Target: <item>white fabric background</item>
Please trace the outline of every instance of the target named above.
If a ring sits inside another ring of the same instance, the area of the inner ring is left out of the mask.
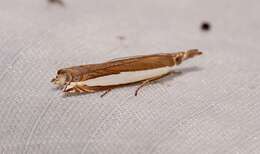
[[[0,153],[176,153],[260,153],[260,22],[259,16],[260,4],[258,0],[220,0],[216,1],[202,0],[75,0],[66,0],[64,8],[57,5],[49,5],[43,0],[0,0],[0,149]],[[182,64],[178,69],[184,71],[183,75],[168,78],[146,87],[141,90],[138,97],[133,96],[136,86],[132,86],[114,90],[103,98],[99,97],[101,93],[68,97],[62,97],[62,93],[54,89],[49,81],[55,74],[57,69],[73,65],[100,62],[113,58],[124,56],[190,49],[197,48],[204,51],[204,55]],[[212,31],[205,33],[200,31],[199,26],[204,19],[212,22]],[[120,41],[117,36],[124,36],[126,40]]]

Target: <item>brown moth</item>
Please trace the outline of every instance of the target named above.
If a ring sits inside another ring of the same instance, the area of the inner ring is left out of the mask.
[[[186,60],[203,53],[196,49],[194,49],[183,52],[171,53],[164,53],[148,55],[143,55],[116,59],[105,62],[104,63],[75,66],[58,70],[55,78],[50,81],[62,88],[64,92],[69,93],[91,93],[99,91],[107,91],[100,96],[103,96],[112,89],[118,87],[135,83],[141,83],[139,87],[135,90],[135,96],[141,88],[146,85],[152,81],[157,80],[168,75],[172,73],[177,73],[172,70],[173,67],[182,63],[182,61]]]

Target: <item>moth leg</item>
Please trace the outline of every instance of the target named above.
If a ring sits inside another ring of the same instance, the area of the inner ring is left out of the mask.
[[[77,87],[76,86],[66,89],[64,89],[63,92],[70,93],[79,93],[82,91]]]
[[[150,82],[152,81],[149,79],[144,81],[143,81],[141,85],[137,88],[135,92],[135,96],[137,96],[140,89],[146,85]]]
[[[70,84],[72,82],[69,82],[65,84],[63,88],[63,91],[65,91]]]
[[[81,92],[90,93],[96,92],[96,91],[88,88],[87,86],[83,85],[84,86],[80,85],[76,85],[75,88],[79,89]]]
[[[169,73],[159,76],[148,79],[143,81],[141,85],[137,88],[135,92],[135,96],[137,96],[139,91],[140,91],[140,89],[144,87],[146,85],[153,81],[160,79],[171,74],[175,74],[175,72],[169,72]]]
[[[69,93],[92,93],[96,91],[94,90],[92,90],[87,87],[87,86],[76,85],[72,87],[67,89],[64,89],[64,92]]]
[[[102,94],[100,95],[101,99],[103,97],[113,89],[109,89],[107,90]]]

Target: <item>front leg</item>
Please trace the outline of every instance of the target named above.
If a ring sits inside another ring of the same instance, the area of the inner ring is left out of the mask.
[[[91,93],[96,92],[96,91],[89,88],[88,86],[84,85],[75,85],[75,86],[68,88],[64,89],[64,92],[69,93],[79,93],[77,94],[82,93]]]

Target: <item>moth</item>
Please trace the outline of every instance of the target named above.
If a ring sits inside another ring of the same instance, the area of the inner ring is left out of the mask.
[[[63,91],[66,93],[81,94],[79,93],[92,93],[100,91],[106,91],[100,96],[103,96],[113,89],[119,87],[127,85],[136,83],[140,83],[139,87],[135,90],[135,96],[137,95],[139,90],[146,85],[153,81],[157,80],[166,76],[170,74],[176,74],[173,69],[175,66],[180,64],[184,61],[191,58],[202,54],[202,52],[196,49],[190,49],[192,50],[170,53],[163,53],[148,55],[141,55],[137,56],[114,59],[103,63],[82,65],[59,69],[55,78],[52,79],[51,82],[59,87],[63,88]]]

